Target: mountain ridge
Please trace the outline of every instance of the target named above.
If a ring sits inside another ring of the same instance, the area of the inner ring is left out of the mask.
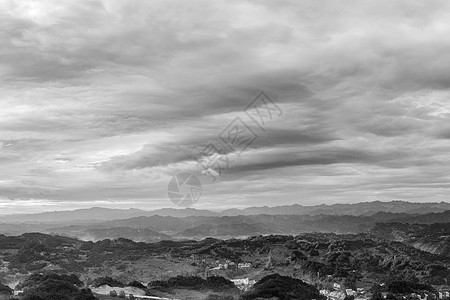
[[[250,207],[242,209],[233,208],[218,212],[203,209],[189,208],[180,209],[174,208],[164,208],[150,211],[135,208],[123,209],[114,209],[110,208],[96,207],[66,211],[54,211],[31,214],[24,214],[2,215],[0,223],[59,223],[79,221],[87,221],[91,222],[133,218],[134,217],[160,215],[181,218],[195,216],[211,217],[267,214],[268,215],[310,215],[312,216],[325,214],[330,215],[337,215],[370,216],[380,213],[391,213],[417,215],[421,215],[429,213],[441,213],[450,209],[450,202],[411,202],[395,200],[396,201],[384,202],[379,201],[354,203],[346,204],[323,204],[308,206],[297,204],[270,207],[266,206],[258,207]]]

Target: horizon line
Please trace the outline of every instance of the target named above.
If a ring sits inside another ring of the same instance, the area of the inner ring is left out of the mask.
[[[93,206],[86,208],[80,208],[64,210],[51,210],[39,212],[29,213],[14,213],[0,214],[0,216],[25,215],[34,215],[46,213],[61,212],[71,212],[83,210],[89,210],[97,208],[100,209],[118,210],[122,211],[131,210],[138,210],[147,212],[151,212],[166,209],[170,209],[183,211],[189,209],[200,211],[206,211],[220,213],[229,210],[240,210],[240,211],[251,208],[268,208],[287,207],[291,206],[314,207],[324,206],[347,205],[354,205],[370,203],[393,203],[398,202],[412,204],[450,204],[450,201],[430,202],[414,202],[403,200],[393,200],[387,201],[376,200],[372,201],[364,201],[352,203],[339,203],[327,204],[323,203],[312,205],[304,205],[296,203],[294,204],[281,205],[271,206],[266,205],[262,206],[252,206],[237,208],[228,208],[223,210],[205,209],[198,208],[194,207],[164,207],[151,210],[143,209],[135,207],[123,208],[115,208],[99,206]]]

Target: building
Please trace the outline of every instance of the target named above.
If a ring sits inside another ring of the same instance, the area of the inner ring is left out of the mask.
[[[137,295],[133,297],[136,299],[143,299],[160,300],[180,300],[178,299],[164,298],[153,296],[143,296]]]
[[[343,292],[339,291],[329,291],[325,289],[319,291],[321,295],[322,295],[326,296],[328,300],[344,300],[346,296],[347,295]]]
[[[356,292],[354,290],[350,289],[346,289],[345,291],[347,296],[355,296]]]
[[[251,280],[248,278],[243,278],[241,279],[231,279],[232,282],[240,289],[245,291],[246,290],[255,284],[256,282],[255,280]]]
[[[251,267],[251,263],[239,263],[238,266],[239,269],[244,268],[249,268]]]

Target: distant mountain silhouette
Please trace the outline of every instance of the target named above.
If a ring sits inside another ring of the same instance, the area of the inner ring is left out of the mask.
[[[396,220],[400,218],[415,218],[420,215],[432,213],[438,214],[448,210],[450,211],[450,203],[445,202],[435,203],[414,203],[402,201],[397,201],[385,202],[375,201],[373,202],[365,202],[350,204],[342,204],[306,206],[297,204],[286,206],[266,207],[251,207],[243,209],[230,209],[220,212],[215,212],[190,208],[181,209],[167,208],[149,211],[131,208],[129,209],[114,209],[97,207],[67,211],[58,211],[30,214],[2,215],[0,221],[2,223],[49,223],[82,224],[131,218],[155,216],[155,215],[180,218],[191,217],[247,216],[256,215],[307,215],[311,216],[324,215],[337,215],[370,216],[379,221]],[[437,214],[433,217],[438,218]]]
[[[401,213],[414,214],[424,214],[434,212],[442,212],[446,210],[450,210],[450,203],[446,202],[434,203],[415,203],[403,201],[393,201],[387,202],[375,201],[373,202],[363,202],[351,204],[338,204],[326,205],[324,204],[312,206],[303,206],[298,204],[286,206],[268,207],[251,207],[241,210],[232,209],[223,211],[220,215],[251,215],[260,214],[283,215],[318,215],[322,214],[333,215],[365,215],[369,216],[379,212]]]
[[[18,214],[1,216],[0,220],[3,223],[23,223],[28,222],[51,223],[60,223],[76,221],[104,221],[108,220],[129,218],[142,215],[148,213],[147,211],[132,208],[128,209],[115,209],[96,207],[85,209],[80,209],[68,211],[55,211],[32,214]]]
[[[202,210],[190,208],[180,209],[166,208],[155,210],[147,212],[147,216],[156,215],[163,216],[180,217],[178,218],[193,216],[220,216],[220,213],[207,210]]]
[[[445,223],[450,222],[450,210],[445,211],[437,213],[414,214],[398,213],[393,213],[379,212],[371,216],[371,217],[379,222],[397,222],[401,223],[422,224]]]

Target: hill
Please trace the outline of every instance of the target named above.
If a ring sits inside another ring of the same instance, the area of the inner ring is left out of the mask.
[[[126,219],[143,216],[155,216],[155,215],[179,218],[192,217],[248,216],[253,215],[308,215],[312,216],[323,215],[331,215],[374,216],[381,218],[381,215],[375,215],[380,212],[389,214],[384,217],[389,218],[391,213],[400,214],[420,215],[431,213],[441,213],[447,210],[450,211],[450,203],[446,202],[434,203],[416,203],[401,201],[382,202],[378,201],[372,202],[365,202],[350,204],[342,204],[305,206],[297,204],[285,206],[267,207],[251,207],[243,209],[230,209],[219,212],[215,212],[190,208],[181,209],[167,208],[150,211],[132,208],[128,209],[114,209],[97,207],[67,211],[57,211],[34,214],[26,214],[4,215],[0,218],[2,223],[47,223],[82,224],[121,219]],[[402,215],[398,215],[394,218],[402,217]]]
[[[83,281],[100,277],[109,276],[121,282],[159,280],[166,280],[169,273],[171,277],[188,274],[202,277],[207,270],[210,274],[232,278],[236,276],[251,277],[258,280],[275,272],[285,276],[303,277],[316,280],[364,280],[370,282],[386,282],[388,276],[395,278],[405,278],[426,283],[439,284],[450,277],[450,257],[428,253],[415,248],[411,245],[394,241],[385,240],[369,234],[343,235],[316,233],[315,234],[254,236],[246,239],[237,239],[221,240],[210,238],[199,241],[162,241],[155,243],[138,243],[127,239],[107,240],[88,242],[71,238],[39,234],[32,234],[17,236],[0,236],[0,258],[2,263],[7,262],[8,274],[17,276],[31,272],[45,273],[50,268],[62,273],[76,273]],[[235,263],[227,269],[216,268],[219,263],[224,264]],[[237,264],[243,262],[250,264],[246,269],[238,268]]]
[[[252,207],[241,210],[234,209],[222,211],[221,215],[255,215],[260,214],[283,215],[318,215],[322,214],[333,215],[352,215],[356,216],[365,215],[369,216],[379,212],[403,213],[412,214],[424,214],[434,212],[441,212],[446,210],[450,210],[450,203],[446,202],[432,203],[417,203],[402,201],[394,201],[388,202],[375,201],[371,202],[363,202],[351,204],[341,204],[306,206],[296,204],[288,206],[266,207]]]
[[[436,254],[444,255],[450,257],[450,223],[420,224],[398,223],[378,223],[371,231],[373,234],[386,239],[394,241],[399,241],[412,246],[421,250]]]

